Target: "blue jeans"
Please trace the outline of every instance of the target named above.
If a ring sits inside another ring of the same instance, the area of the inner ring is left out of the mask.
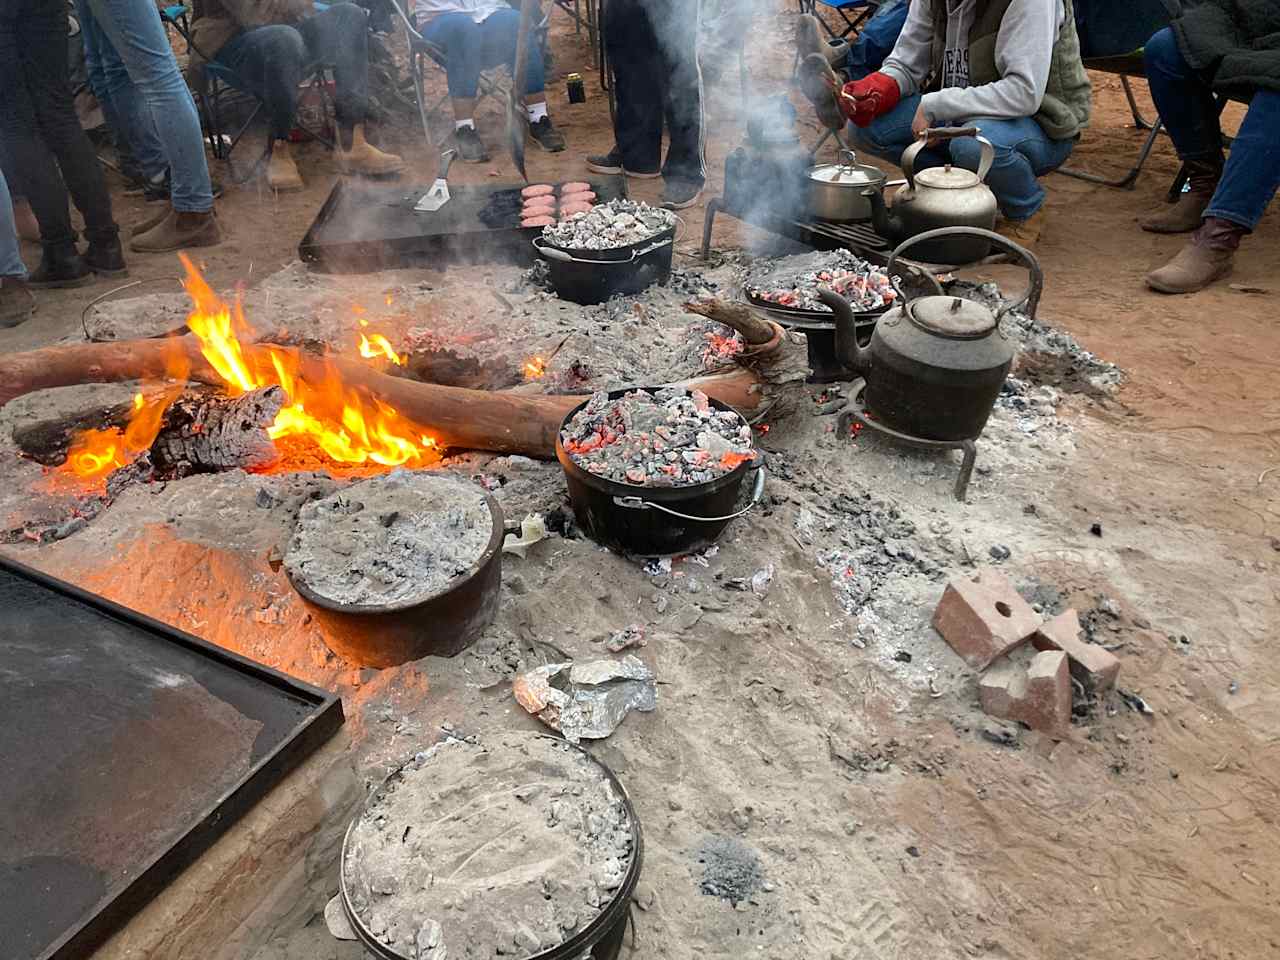
[[[864,25],[850,46],[843,68],[850,81],[860,79],[878,70],[892,50],[905,23],[908,10],[907,0],[884,0],[876,12]]]
[[[1223,219],[1253,230],[1280,186],[1280,93],[1260,88],[1255,92],[1230,151],[1223,174],[1204,216]],[[1204,77],[1185,62],[1171,28],[1158,31],[1144,46],[1145,67],[1152,97],[1181,159],[1187,160],[1215,159],[1221,156],[1222,140],[1218,106]]]
[[[10,193],[2,169],[0,169],[0,277],[14,277],[25,280],[27,272],[20,255],[19,245]]]
[[[76,0],[76,7],[81,26],[87,80],[102,108],[105,120],[117,139],[117,147],[124,153],[132,156],[147,177],[154,179],[163,175],[167,162],[150,108],[130,77],[124,63],[88,7],[88,0]]]
[[[115,50],[149,109],[172,176],[171,198],[174,209],[181,212],[202,212],[212,209],[213,197],[199,117],[191,94],[178,67],[153,0],[87,0],[85,12],[94,23],[88,30],[97,29]]]
[[[520,15],[516,9],[503,9],[495,12],[477,25],[467,13],[446,13],[432,18],[422,31],[423,38],[444,49],[448,60],[447,80],[449,96],[455,99],[473,99],[477,94],[481,71],[502,64],[514,69]],[[545,89],[545,78],[542,50],[536,42],[531,42],[526,67],[523,94],[538,93]]]
[[[1033,118],[1014,119],[966,118],[956,124],[979,126],[983,137],[991,142],[995,150],[994,162],[985,180],[996,197],[1001,214],[1012,220],[1023,220],[1038,212],[1047,194],[1038,178],[1061,166],[1070,155],[1075,140],[1051,140]],[[913,141],[911,124],[920,102],[920,95],[904,98],[893,110],[875,119],[867,128],[853,128],[855,141],[866,151],[898,164],[902,154]],[[981,156],[981,145],[973,138],[958,138],[933,149],[923,149],[917,157],[916,168],[939,166],[948,163],[976,172]]]

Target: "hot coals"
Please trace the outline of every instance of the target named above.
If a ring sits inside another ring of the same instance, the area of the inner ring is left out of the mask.
[[[829,308],[817,298],[818,287],[826,286],[849,301],[855,313],[889,308],[897,297],[891,278],[880,268],[844,249],[783,258],[765,263],[747,276],[744,286],[749,296],[786,309],[829,312]]]
[[[637,836],[628,806],[602,767],[581,750],[549,737],[506,734],[479,743],[447,740],[418,755],[377,789],[350,831],[343,850],[342,878],[348,902],[364,931],[397,956],[419,960],[490,960],[495,957],[526,958],[559,946],[595,921],[615,898],[629,896]]]
[[[705,393],[666,388],[653,392],[638,390],[616,397],[599,392],[567,422],[561,433],[562,446],[575,464],[595,476],[635,485],[668,487],[705,483],[724,475],[754,457],[750,425],[735,411],[714,409]]]

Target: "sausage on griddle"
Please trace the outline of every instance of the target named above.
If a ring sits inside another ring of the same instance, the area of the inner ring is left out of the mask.
[[[533,184],[522,189],[521,194],[523,198],[527,198],[550,195],[554,195],[554,187],[546,184]]]

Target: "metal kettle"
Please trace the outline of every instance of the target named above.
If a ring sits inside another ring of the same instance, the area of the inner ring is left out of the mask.
[[[891,255],[885,270],[892,276],[897,260],[908,248],[965,237],[1000,246],[1017,256],[1030,273],[1029,287],[1021,298],[995,312],[975,301],[948,295],[921,296],[892,308],[879,319],[868,346],[859,346],[856,336],[856,319],[847,301],[826,287],[819,288],[818,296],[836,315],[836,355],[849,372],[866,378],[865,405],[873,417],[894,431],[929,440],[952,441],[975,438],[982,432],[1010,368],[1016,346],[1000,328],[1000,321],[1008,311],[1039,302],[1044,276],[1034,254],[994,232],[964,226],[927,231],[902,243]]]
[[[979,127],[927,129],[902,155],[901,164],[908,185],[894,196],[891,212],[886,206],[882,191],[864,191],[871,205],[872,222],[876,232],[896,243],[939,228],[965,226],[990,231],[994,228],[998,208],[996,198],[984,180],[994,160],[994,148],[990,142],[978,135]],[[919,154],[931,140],[945,140],[972,136],[981,144],[981,156],[977,173],[949,164],[917,171],[914,164]],[[974,233],[963,236],[951,236],[922,245],[916,252],[915,259],[938,264],[964,264],[980,260],[990,252],[990,243]]]

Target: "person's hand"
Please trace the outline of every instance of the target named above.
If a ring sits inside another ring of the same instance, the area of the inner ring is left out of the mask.
[[[924,111],[922,102],[917,108],[913,118],[911,128],[913,137],[919,139],[930,126],[930,121],[928,116]]]
[[[899,102],[901,95],[897,82],[888,75],[877,71],[860,80],[849,82],[837,93],[837,101],[841,110],[849,120],[859,127],[866,127],[876,118],[892,110]]]

